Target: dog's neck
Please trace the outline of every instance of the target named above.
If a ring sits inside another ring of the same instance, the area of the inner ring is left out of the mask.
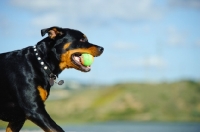
[[[61,71],[59,67],[58,69],[59,65],[60,58],[56,53],[56,52],[53,47],[55,42],[53,40],[49,40],[48,36],[47,38],[44,39],[37,43],[37,50],[40,55],[40,57],[44,60],[46,64],[51,70],[54,74],[58,76],[59,73],[60,75]]]
[[[45,71],[49,78],[49,82],[51,86],[55,83],[54,82],[56,83],[56,81],[57,77],[60,72],[61,71],[56,71],[53,69],[57,69],[56,68],[55,64],[58,63],[56,58],[48,58],[49,53],[50,54],[53,54],[53,51],[49,48],[51,48],[50,44],[52,43],[48,43],[44,41],[40,41],[36,46],[33,46],[33,50],[36,57],[36,58],[44,71]],[[59,85],[61,85],[65,82],[62,80],[58,82]]]

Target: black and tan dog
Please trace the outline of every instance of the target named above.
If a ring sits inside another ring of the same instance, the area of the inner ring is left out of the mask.
[[[48,36],[39,42],[33,47],[28,47],[23,49],[10,52],[0,54],[0,119],[9,122],[6,131],[9,132],[15,132],[19,131],[22,127],[26,119],[30,120],[40,127],[45,131],[50,132],[56,131],[57,132],[61,132],[64,130],[56,124],[51,118],[45,109],[44,102],[47,98],[50,92],[50,88],[53,84],[59,74],[66,68],[74,68],[83,72],[88,72],[92,68],[89,66],[83,66],[80,61],[80,55],[83,53],[88,53],[96,57],[102,54],[104,49],[102,47],[89,43],[87,37],[81,32],[76,30],[64,28],[56,27],[53,27],[41,30],[42,37],[48,32]]]

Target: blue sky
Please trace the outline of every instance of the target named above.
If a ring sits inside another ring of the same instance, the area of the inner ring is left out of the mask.
[[[1,43],[0,53],[19,49],[36,44],[42,38],[40,34],[40,29],[56,26],[77,29],[86,34],[90,42],[103,46],[106,49],[103,55],[95,59],[91,72],[85,73],[70,69],[61,73],[60,78],[65,80],[70,79],[92,83],[111,83],[133,81],[151,81],[155,82],[164,81],[174,81],[184,79],[200,80],[200,22],[200,1],[198,0],[139,0],[36,0],[32,1],[26,0],[2,0],[0,3],[0,45]]]

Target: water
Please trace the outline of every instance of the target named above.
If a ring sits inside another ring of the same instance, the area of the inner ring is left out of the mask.
[[[86,125],[78,126],[68,126],[62,128],[68,132],[200,132],[200,123],[105,123],[101,124]]]
[[[134,123],[136,122],[129,123],[131,122],[125,123],[115,122],[111,122],[109,123],[90,124],[84,125],[72,125],[62,126],[63,129],[67,132],[200,132],[200,123]],[[33,130],[34,129],[30,130],[24,129],[20,132],[43,132],[41,129]],[[5,132],[5,129],[0,129],[0,132]]]

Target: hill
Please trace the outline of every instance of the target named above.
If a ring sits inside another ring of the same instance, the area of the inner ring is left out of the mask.
[[[193,122],[200,121],[200,83],[195,82],[191,81],[180,81],[182,82],[168,83],[153,84],[139,83],[134,83],[118,84],[111,86],[107,86],[96,88],[90,88],[81,90],[77,90],[69,92],[67,98],[61,100],[47,101],[46,103],[46,107],[51,116],[55,119],[63,122],[74,122],[113,121],[173,121],[180,121]]]

